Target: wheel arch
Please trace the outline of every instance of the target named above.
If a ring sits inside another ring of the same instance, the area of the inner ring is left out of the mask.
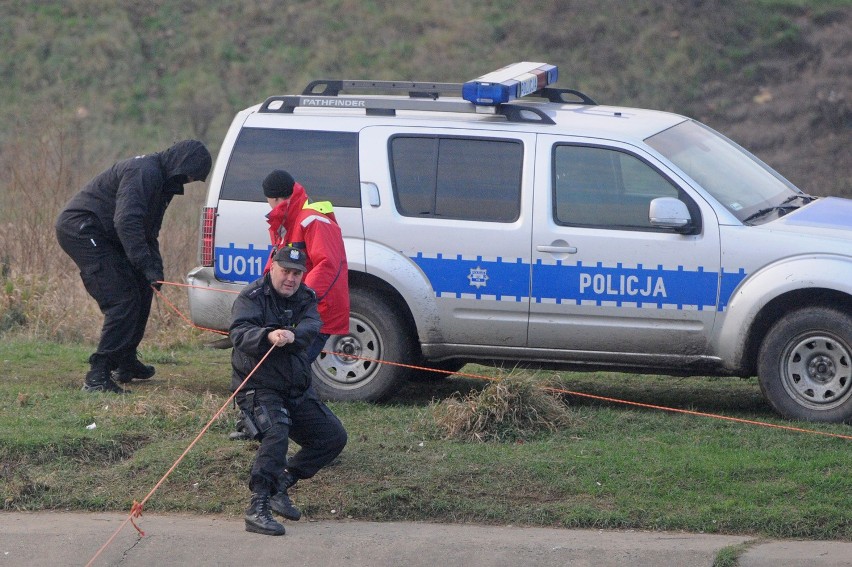
[[[368,273],[356,271],[349,271],[349,285],[350,289],[361,289],[373,292],[382,297],[383,301],[389,304],[403,320],[405,325],[405,331],[415,340],[417,340],[417,328],[415,319],[411,310],[408,304],[400,292],[390,284],[384,280]]]
[[[349,333],[329,336],[325,348],[312,364],[315,391],[324,399],[339,401],[379,401],[388,397],[398,388],[408,371],[407,365],[418,361],[412,315],[401,296],[393,287],[380,279],[360,272],[350,272],[350,328]]]
[[[852,258],[831,254],[793,256],[763,267],[748,275],[734,290],[714,331],[712,342],[723,367],[729,373],[745,377],[754,375],[756,364],[756,352],[765,333],[784,314],[805,305],[820,305],[827,301],[830,306],[844,305],[847,310],[852,302]]]
[[[377,276],[363,272],[349,271],[349,289],[355,288],[368,290],[381,296],[383,301],[387,302],[401,318],[405,327],[404,331],[408,334],[414,349],[410,363],[419,365],[426,364],[423,355],[421,344],[421,332],[428,334],[429,330],[422,330],[418,324],[418,320],[405,298],[393,285]],[[465,361],[452,360],[443,364],[434,362],[427,363],[429,368],[437,368],[442,371],[453,372],[465,365]],[[435,372],[424,371],[426,375],[431,377]]]
[[[775,297],[762,307],[752,322],[745,339],[740,366],[746,376],[756,375],[759,352],[762,342],[770,328],[785,315],[793,311],[809,308],[822,307],[836,309],[852,314],[852,295],[837,290],[824,288],[793,290]]]

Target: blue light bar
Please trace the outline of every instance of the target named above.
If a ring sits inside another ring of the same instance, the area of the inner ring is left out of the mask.
[[[558,78],[558,68],[553,65],[535,62],[521,62],[512,64],[462,84],[462,98],[476,105],[495,105],[509,102],[510,100],[528,95],[556,82]]]

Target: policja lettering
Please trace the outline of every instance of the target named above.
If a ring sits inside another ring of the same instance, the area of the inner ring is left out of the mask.
[[[646,276],[642,278],[635,275],[624,275],[580,273],[580,279],[579,288],[580,294],[586,293],[587,289],[591,287],[591,291],[598,295],[660,297],[668,297],[663,278],[659,276]]]

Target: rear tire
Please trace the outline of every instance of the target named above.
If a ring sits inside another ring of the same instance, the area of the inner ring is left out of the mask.
[[[818,307],[796,310],[785,316],[773,325],[761,346],[758,363],[759,382],[764,396],[775,410],[786,418],[818,422],[852,422],[852,317],[835,309]]]
[[[398,305],[376,298],[374,292],[359,288],[350,290],[350,330],[348,335],[334,335],[329,338],[322,352],[312,365],[313,383],[317,392],[323,399],[337,401],[377,401],[388,397],[403,381],[410,370],[404,367],[377,362],[384,361],[413,365],[413,342],[410,331],[398,313],[400,309]]]

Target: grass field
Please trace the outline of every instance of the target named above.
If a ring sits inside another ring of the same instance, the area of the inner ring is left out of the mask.
[[[363,520],[401,520],[564,527],[624,528],[755,535],[768,537],[852,540],[852,456],[849,426],[783,422],[763,402],[755,381],[723,378],[674,378],[620,374],[541,373],[537,378],[557,381],[567,390],[802,428],[801,432],[614,404],[567,394],[570,426],[498,442],[472,442],[443,437],[433,418],[439,400],[474,393],[488,386],[489,380],[455,377],[435,383],[410,383],[385,404],[343,403],[330,404],[346,426],[351,440],[338,461],[311,480],[298,484],[292,496],[310,518],[350,517]],[[0,343],[0,469],[4,510],[129,510],[133,500],[142,501],[229,397],[229,351],[193,347],[142,351],[145,360],[156,365],[159,373],[150,383],[134,383],[132,396],[93,395],[79,392],[89,347],[11,338]],[[236,413],[229,407],[145,504],[146,510],[242,515],[248,496],[246,477],[257,444],[227,440]],[[491,369],[468,364],[464,372],[496,379],[503,375]]]

